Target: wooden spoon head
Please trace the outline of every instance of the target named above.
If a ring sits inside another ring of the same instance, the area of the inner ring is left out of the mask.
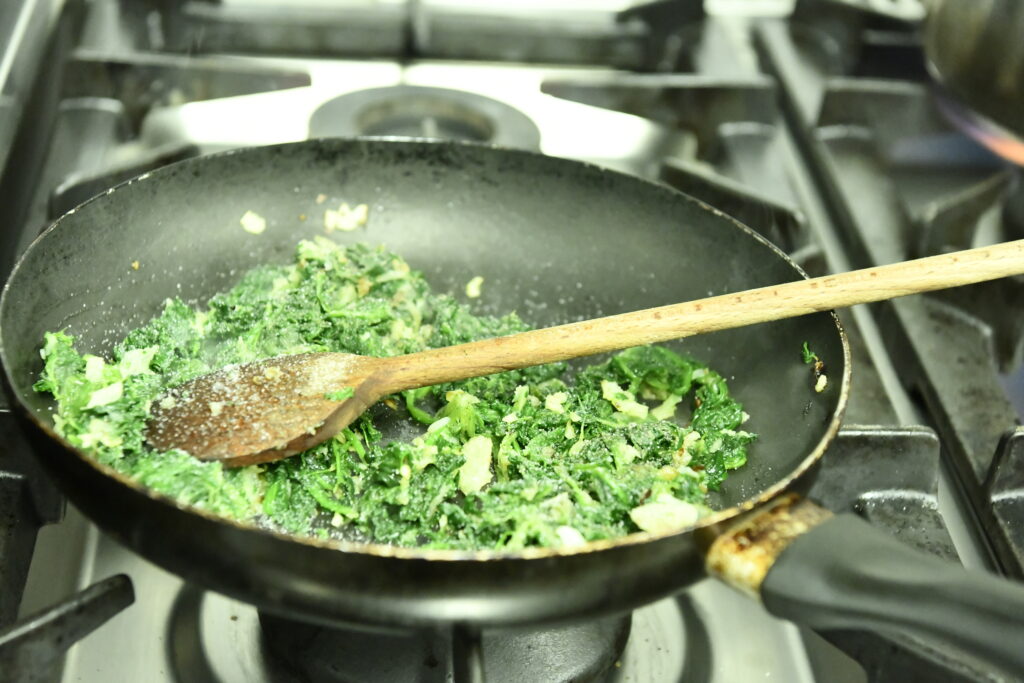
[[[326,440],[348,425],[381,397],[375,389],[380,383],[373,377],[380,359],[342,353],[315,353],[280,357],[226,368],[197,378],[175,388],[153,403],[145,437],[152,447],[162,450],[181,449],[202,460],[217,461],[232,467],[273,461],[301,452]],[[328,397],[349,387],[355,392],[350,398]]]

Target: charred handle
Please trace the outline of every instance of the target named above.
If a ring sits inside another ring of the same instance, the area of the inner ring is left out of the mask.
[[[958,648],[1014,675],[1024,674],[1024,587],[979,571],[972,572],[917,551],[854,516],[845,513],[794,539],[781,553],[765,576],[759,594],[770,613],[819,630],[850,629],[899,631]]]
[[[386,393],[525,367],[743,326],[984,281],[1024,273],[1024,239],[1013,242],[783,284],[532,331],[398,357],[390,365]]]

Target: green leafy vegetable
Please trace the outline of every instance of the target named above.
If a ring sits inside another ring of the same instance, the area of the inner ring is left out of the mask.
[[[818,393],[824,392],[828,385],[828,377],[826,373],[825,363],[820,359],[818,355],[809,349],[808,342],[804,341],[802,347],[802,356],[804,364],[812,364],[812,375],[814,382],[814,390]]]
[[[326,393],[324,398],[334,401],[341,401],[353,397],[355,393],[354,387],[343,387],[345,388],[335,391]]]
[[[810,350],[808,341],[804,341],[802,345],[802,350],[801,350],[803,362],[806,364],[810,364],[819,362],[819,358],[816,353]]]
[[[361,244],[345,248],[320,237],[299,243],[293,264],[255,268],[232,289],[212,297],[205,311],[168,299],[161,314],[117,344],[110,359],[79,353],[65,332],[47,333],[41,350],[45,366],[35,389],[56,397],[55,427],[74,445],[156,491],[229,518],[250,521],[294,533],[352,537],[409,546],[515,549],[533,545],[569,546],[637,531],[665,532],[691,525],[704,513],[707,490],[717,488],[730,470],[744,465],[753,435],[739,429],[746,417],[721,376],[700,363],[660,346],[632,348],[572,375],[560,363],[403,392],[402,401],[386,401],[418,436],[401,440],[385,439],[369,412],[332,439],[297,456],[276,463],[229,470],[178,451],[154,452],[142,438],[150,407],[169,388],[219,367],[284,354],[324,351],[390,356],[526,330],[514,313],[503,317],[476,316],[449,295],[432,293],[424,278],[393,253]],[[350,386],[324,396],[339,401],[354,395]]]

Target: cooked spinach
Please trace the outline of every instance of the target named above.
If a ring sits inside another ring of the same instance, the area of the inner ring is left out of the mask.
[[[810,349],[808,341],[804,341],[801,348],[801,356],[804,364],[810,364],[819,362],[819,358],[817,354]]]
[[[728,471],[744,465],[753,435],[739,429],[746,417],[719,373],[659,345],[632,348],[572,375],[565,364],[553,364],[404,392],[376,408],[422,424],[421,434],[407,441],[385,440],[369,412],[326,443],[278,463],[234,469],[196,460],[182,451],[156,452],[143,439],[150,405],[171,387],[225,365],[302,352],[339,351],[377,356],[402,354],[527,330],[516,314],[497,317],[476,315],[449,295],[432,293],[424,277],[391,251],[362,245],[342,247],[325,237],[299,243],[293,264],[255,268],[229,291],[215,295],[203,311],[171,298],[152,321],[127,335],[108,359],[76,351],[73,338],[60,330],[46,335],[42,349],[45,367],[35,389],[56,397],[55,427],[70,443],[154,490],[225,517],[251,521],[297,534],[346,535],[387,543],[438,548],[515,549],[533,545],[568,546],[643,530],[658,532],[688,526],[704,514],[707,490],[718,488]],[[342,401],[352,390],[341,387],[329,397]]]

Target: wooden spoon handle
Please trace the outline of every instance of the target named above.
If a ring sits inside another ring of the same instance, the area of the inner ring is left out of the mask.
[[[414,388],[695,335],[941,289],[950,288],[1024,273],[1024,239],[1002,244],[782,284],[563,325],[397,357],[390,366],[384,394]]]

